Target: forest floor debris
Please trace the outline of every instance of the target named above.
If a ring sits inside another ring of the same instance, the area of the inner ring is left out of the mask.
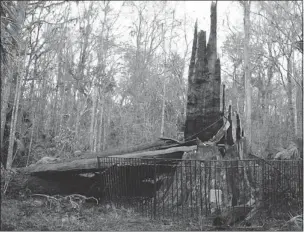
[[[96,203],[85,203],[78,207],[73,207],[73,204],[57,204],[50,205],[47,199],[41,198],[29,197],[17,199],[8,198],[4,196],[1,203],[1,230],[11,231],[16,230],[20,231],[25,230],[31,231],[42,230],[40,231],[53,230],[69,231],[73,230],[98,231],[104,230],[109,231],[175,231],[182,230],[191,231],[207,230],[205,231],[215,230],[215,228],[207,225],[199,225],[193,222],[164,220],[152,220],[148,217],[144,217],[130,209],[116,207],[108,204],[104,205],[96,205]],[[248,230],[252,231],[257,230],[295,230],[295,226],[290,226],[290,221],[270,219],[258,226],[253,224],[252,226],[247,228],[243,227],[237,227],[225,228],[224,230],[234,231],[239,230]],[[298,223],[300,218],[297,218]]]
[[[159,231],[194,230],[198,230],[195,226],[190,223],[187,224],[173,223],[161,220],[157,221],[152,220],[147,217],[142,216],[130,209],[118,208],[108,205],[100,206],[102,205],[96,206],[96,204],[85,204],[80,209],[78,208],[69,207],[65,205],[50,207],[50,204],[43,204],[39,200],[32,198],[19,200],[13,199],[2,199],[1,210],[1,230],[5,230],[9,231],[14,230],[22,231],[23,230],[34,231],[39,230],[43,231],[50,230],[73,231],[77,230],[92,231],[99,231],[103,230],[110,231]]]

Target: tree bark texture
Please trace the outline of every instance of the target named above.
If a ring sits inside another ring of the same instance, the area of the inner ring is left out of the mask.
[[[94,152],[96,152],[94,144],[95,144],[95,129],[98,129],[94,127],[95,125],[96,115],[97,97],[97,86],[96,88],[95,83],[93,83],[93,96],[92,98],[93,102],[91,110],[91,116],[90,133],[90,150]]]
[[[301,83],[297,84],[296,91],[296,96],[297,120],[297,138],[301,138],[303,141],[303,78],[299,78]]]
[[[231,126],[228,128],[227,133],[227,138],[226,140],[228,145],[233,145],[234,143],[233,134],[233,130],[232,115],[232,107],[233,106],[229,105],[228,118],[228,120]]]
[[[18,69],[17,74],[17,78],[15,90],[15,95],[13,109],[12,113],[12,117],[10,127],[9,146],[8,151],[6,164],[6,168],[9,169],[11,168],[13,160],[13,149],[15,141],[15,135],[17,122],[18,116],[19,105],[21,90],[21,86],[23,71],[21,59],[20,55],[17,59],[17,65]]]
[[[299,140],[303,141],[303,76],[300,74],[303,74],[300,70],[296,68],[294,57],[293,58],[293,72],[296,84],[296,98],[295,102],[296,114],[296,138]],[[302,57],[302,61],[303,63],[303,59]],[[303,47],[303,42],[302,45]],[[303,147],[302,150],[303,152]]]
[[[180,143],[170,140],[166,139],[162,139],[151,143],[142,145],[123,149],[110,150],[106,152],[100,153],[93,153],[85,154],[77,159],[63,160],[51,160],[50,162],[46,162],[43,160],[39,161],[35,164],[29,166],[23,169],[25,172],[36,173],[61,172],[74,172],[78,173],[83,172],[88,172],[88,170],[98,170],[98,166],[97,157],[130,158],[157,158],[178,159],[182,158],[182,153],[185,152],[195,150],[196,146],[194,142]],[[47,161],[49,157],[44,157]],[[110,163],[109,163],[109,165],[115,165]]]
[[[4,144],[4,140],[3,142],[4,137],[4,133],[6,125],[6,117],[8,106],[9,97],[10,95],[12,82],[13,70],[7,69],[8,74],[8,78],[5,78],[3,82],[3,86],[6,87],[2,89],[4,90],[1,94],[1,134],[1,148],[3,148]],[[11,60],[9,60],[8,66],[11,66]]]
[[[210,189],[215,188],[211,184],[217,181],[211,179],[211,172],[214,171],[213,167],[216,167],[216,163],[209,162],[210,160],[219,159],[223,156],[216,145],[226,133],[227,129],[231,126],[227,119],[225,123],[221,128],[208,142],[204,143],[197,139],[197,152],[192,151],[186,152],[183,156],[184,161],[176,165],[171,175],[163,177],[163,183],[157,193],[157,209],[169,215],[173,213],[177,214],[182,211],[190,213],[194,216],[206,214],[207,216],[210,212],[212,207],[210,203]],[[218,183],[224,189],[226,186],[222,183]],[[227,157],[231,158],[229,154]],[[220,173],[214,175],[220,175]],[[206,196],[203,198],[200,196]],[[167,213],[166,210],[170,210]]]
[[[101,94],[100,99],[99,109],[100,113],[99,118],[99,128],[97,129],[98,131],[98,136],[96,140],[98,141],[97,151],[98,149],[98,151],[102,151],[103,138],[102,135],[103,134],[102,132],[104,118],[104,111],[105,99],[105,95],[103,94]]]
[[[250,153],[251,147],[251,95],[251,85],[250,54],[249,48],[250,32],[250,1],[245,1],[243,2],[244,12],[244,28],[245,32],[244,45],[244,56],[245,78],[245,104],[246,108],[245,113],[246,120],[245,121],[246,131],[246,135],[248,143],[248,150]]]
[[[22,76],[20,76],[21,72],[17,73],[16,89],[14,103],[12,116],[10,128],[9,145],[8,152],[7,150],[6,168],[11,168],[12,163],[13,159],[13,148],[15,140],[15,133],[18,114],[19,102],[21,87]],[[17,38],[21,38],[21,32],[22,34],[21,28],[24,22],[25,18],[25,13],[28,2],[26,1],[17,3],[16,25],[15,35]],[[19,71],[22,64],[21,59],[21,54],[18,54],[18,51],[21,51],[24,46],[21,42],[19,45],[22,48],[14,47],[14,58],[16,58],[17,62],[11,61],[9,68],[14,68],[14,66],[18,67]],[[7,102],[4,102],[3,110],[1,105],[1,146],[3,139],[6,121],[2,122],[2,116],[5,114],[6,115],[7,106]],[[10,92],[8,88],[5,96],[5,100],[8,101]],[[10,80],[7,80],[9,87],[11,84]],[[2,126],[4,126],[3,128],[2,130]]]
[[[288,104],[289,116],[288,120],[290,129],[291,127],[291,132],[290,139],[294,139],[295,133],[295,117],[294,108],[292,100],[292,63],[291,56],[287,58],[287,90]]]
[[[202,141],[207,141],[219,130],[223,123],[220,119],[220,91],[221,85],[220,64],[220,60],[217,58],[216,33],[217,18],[216,13],[216,3],[212,3],[211,8],[211,27],[209,41],[206,47],[206,32],[201,30],[198,34],[197,31],[197,22],[195,25],[192,52],[189,68],[188,81],[188,94],[187,111],[185,131],[185,140],[189,139],[194,135],[198,133],[197,137]],[[198,132],[214,123],[214,125],[201,133]]]
[[[221,119],[220,96],[221,90],[220,61],[217,57],[217,47],[216,32],[217,20],[216,3],[211,3],[211,24],[209,40],[206,46],[206,31],[197,32],[197,21],[195,24],[191,58],[190,61],[188,79],[188,96],[185,129],[185,141],[190,140],[196,137],[203,142],[210,140],[220,129],[223,124]],[[203,181],[197,177],[202,175],[195,175],[195,178],[192,178],[192,171],[196,173],[201,171],[201,166],[195,164],[193,168],[191,161],[185,161],[184,167],[180,167],[180,171],[176,171],[175,175],[168,184],[163,184],[159,192],[163,195],[162,200],[166,205],[171,203],[173,208],[182,206],[182,211],[187,203],[191,204],[198,199],[194,196],[199,191],[193,191],[192,186],[195,190],[199,186],[198,182]],[[201,160],[209,159],[219,153],[218,148],[214,146],[204,146],[204,152],[199,152],[196,156],[195,152],[185,153],[183,159],[191,159],[198,158]],[[202,204],[207,205],[208,200],[204,199],[205,202],[196,202],[195,210],[202,209]],[[167,194],[167,189],[176,184],[176,191],[171,194]],[[161,205],[157,208],[165,208]],[[206,179],[209,176],[205,175]]]

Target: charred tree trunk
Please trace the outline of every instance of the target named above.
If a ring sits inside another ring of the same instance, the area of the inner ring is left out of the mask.
[[[227,144],[231,146],[232,145],[234,144],[233,136],[232,132],[233,130],[232,115],[232,108],[230,104],[229,107],[228,120],[230,124],[230,126],[227,131]]]
[[[195,134],[203,142],[208,140],[219,130],[223,123],[220,119],[221,118],[220,111],[220,90],[221,84],[220,65],[220,61],[217,57],[216,24],[217,26],[216,3],[212,3],[211,8],[211,27],[209,40],[206,47],[206,32],[201,30],[197,35],[197,22],[195,25],[194,36],[191,59],[189,67],[188,86],[188,94],[187,111],[185,131],[185,140],[192,138]],[[214,125],[207,129],[202,133],[199,132],[210,125]]]
[[[199,143],[211,140],[217,133],[223,125],[221,118],[221,108],[220,95],[221,90],[220,61],[217,57],[216,35],[217,17],[216,12],[217,4],[212,2],[211,7],[211,23],[209,42],[206,45],[206,32],[202,30],[198,33],[197,22],[195,23],[193,44],[188,77],[188,97],[185,130],[184,132],[186,141],[198,138]],[[187,159],[198,159],[203,160],[216,156],[219,152],[213,141],[212,146],[204,147],[204,151],[195,153],[189,152],[184,154],[183,159],[188,160],[183,163],[185,167],[180,167],[179,173],[176,173],[167,184],[163,184],[158,192],[163,200],[159,204],[159,208],[166,208],[169,203],[172,209],[187,206],[189,201],[193,194],[192,190],[200,186],[197,181],[192,178],[194,170],[199,171],[196,166],[192,167],[192,161]],[[175,191],[169,194],[166,192],[172,186],[176,186]]]

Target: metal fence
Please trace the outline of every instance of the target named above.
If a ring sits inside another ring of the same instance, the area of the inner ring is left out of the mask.
[[[142,214],[153,218],[192,219],[211,216],[230,209],[249,211],[259,203],[259,207],[275,212],[279,210],[298,209],[303,210],[303,166],[302,161],[291,160],[287,161],[275,160],[264,161],[260,160],[233,160],[229,161],[219,160],[206,161],[196,160],[178,160],[123,158],[98,158],[100,173],[101,188],[100,197],[105,202],[111,202],[119,206],[132,207]]]

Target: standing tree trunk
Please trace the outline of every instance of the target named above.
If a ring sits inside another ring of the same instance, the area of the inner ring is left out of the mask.
[[[60,128],[61,122],[61,118],[58,119],[58,104],[60,108],[59,98],[61,98],[62,95],[62,72],[62,52],[61,50],[62,46],[60,41],[59,46],[59,52],[57,56],[58,61],[57,66],[57,81],[56,85],[55,102],[53,111],[53,115],[52,119],[54,124],[53,125],[53,132],[54,136],[58,135]]]
[[[107,126],[108,122],[107,124],[108,121],[105,116],[109,117],[109,105],[107,108],[107,114],[104,113],[104,117],[103,122],[104,120],[103,129],[103,136],[102,149],[103,151],[106,150],[106,146],[107,138],[106,140],[107,134],[107,128],[108,124]],[[107,100],[108,96],[109,95],[105,94],[104,99],[104,104],[106,104],[108,105],[107,102],[108,104]],[[106,108],[104,108],[104,112],[106,112]]]
[[[13,149],[15,138],[15,133],[17,121],[18,116],[19,104],[21,89],[22,78],[24,69],[23,66],[23,60],[21,56],[22,56],[19,52],[15,52],[17,53],[17,69],[18,69],[16,78],[17,78],[16,84],[16,88],[12,116],[11,124],[10,128],[9,145],[6,164],[6,168],[9,169],[11,168],[13,159]],[[18,13],[16,25],[17,26],[16,33],[21,39],[21,28],[24,22],[25,18],[25,13],[27,5],[27,1],[23,1],[25,2],[18,2],[17,5],[17,11]],[[20,48],[16,48],[20,51],[21,51],[23,47],[20,43]],[[25,49],[25,53],[26,55],[27,48],[26,46]]]
[[[220,89],[221,85],[220,66],[220,61],[217,57],[216,24],[217,26],[216,3],[212,3],[211,8],[211,27],[209,41],[206,48],[206,32],[201,30],[197,36],[197,22],[195,25],[194,36],[191,59],[189,67],[188,86],[188,94],[187,111],[185,131],[185,140],[189,139],[193,136],[197,137],[202,141],[207,141],[219,130],[222,125],[220,110]],[[209,127],[202,133],[200,133],[203,129]]]
[[[36,120],[37,120],[36,118],[37,104],[35,104],[33,115],[33,122],[31,130],[30,140],[28,152],[27,157],[26,166],[28,166],[29,165],[30,157],[32,149],[33,140],[34,136],[34,132],[36,125]]]
[[[269,131],[269,102],[271,91],[271,87],[273,76],[274,59],[272,53],[272,46],[270,42],[267,42],[267,46],[269,55],[269,63],[267,69],[267,82],[265,86],[262,86],[263,90],[262,99],[263,103],[262,104],[262,129],[261,127],[262,135],[262,140],[265,142],[263,143],[264,147],[260,150],[263,152],[270,148]]]
[[[77,109],[75,113],[76,113],[75,128],[75,140],[78,144],[79,142],[79,137],[80,123],[81,105],[81,101],[79,99],[78,94],[78,90],[75,89],[75,100],[74,98],[75,104],[75,108]]]
[[[164,136],[165,120],[165,116],[166,98],[166,87],[167,69],[167,56],[165,44],[165,35],[164,26],[162,23],[162,40],[164,52],[164,72],[163,79],[164,77],[163,90],[162,106],[161,117],[161,122],[160,137],[162,137]],[[170,38],[170,44],[171,46],[171,41],[172,35]],[[169,52],[170,54],[170,49]],[[165,22],[166,24],[166,21]]]
[[[56,135],[57,131],[57,115],[58,99],[58,93],[59,89],[58,85],[59,83],[58,81],[59,75],[57,75],[57,82],[56,86],[55,95],[53,101],[54,102],[53,107],[51,121],[52,134],[55,135]]]
[[[101,151],[102,149],[102,141],[103,143],[102,136],[102,127],[103,123],[104,109],[104,105],[105,103],[104,98],[104,94],[102,93],[100,97],[100,114],[99,123],[98,132],[99,134],[97,138],[98,138],[98,151]]]
[[[93,83],[93,90],[92,97],[93,103],[91,111],[91,118],[90,135],[90,147],[91,151],[94,151],[94,142],[95,138],[94,134],[95,135],[94,131],[95,119],[97,101],[96,97],[97,93],[96,94],[97,90],[97,86],[96,88],[95,83]]]
[[[217,57],[216,38],[216,28],[217,24],[216,7],[216,3],[211,3],[211,27],[208,45],[206,47],[206,32],[201,30],[197,36],[197,23],[195,24],[191,60],[190,59],[188,82],[188,96],[185,135],[186,140],[198,137],[202,142],[209,140],[218,132],[222,125],[223,121],[221,119],[220,96],[221,90],[220,61]],[[193,190],[199,186],[198,181],[192,179],[193,173],[198,171],[194,166],[192,171],[189,167],[194,163],[186,159],[196,159],[195,154],[190,152],[183,155],[183,159],[187,160],[184,164],[189,168],[181,167],[184,173],[183,176],[178,174],[172,176],[163,184],[158,192],[158,196],[167,204],[172,204],[172,208],[187,207],[186,204],[190,198],[192,203]],[[198,152],[200,160],[205,160],[220,154],[216,146],[209,146],[202,152]],[[176,186],[176,192],[166,193],[170,186]],[[201,131],[208,126],[208,130]],[[163,206],[160,202],[159,209]],[[207,201],[207,199],[202,200]]]
[[[44,131],[45,127],[46,124],[44,122],[48,121],[47,120],[46,118],[48,114],[47,114],[46,110],[47,102],[47,91],[46,84],[47,86],[46,79],[43,79],[42,82],[40,96],[41,96],[39,100],[39,104],[38,113],[40,110],[39,117],[40,115],[37,126],[43,131]]]
[[[296,70],[294,70],[295,76],[298,80],[296,87],[296,102],[297,126],[297,134],[296,136],[302,140],[303,140],[303,77],[302,79]]]
[[[30,140],[28,152],[27,157],[26,166],[28,166],[30,158],[32,148],[34,133],[34,129],[35,131],[37,116],[36,118],[37,110],[37,104],[35,104],[34,111],[33,113],[32,111],[32,121],[33,123],[31,129]],[[33,105],[34,101],[34,98],[36,101],[37,97],[35,96],[34,89],[34,83],[36,78],[38,77],[37,72],[37,56],[35,59],[34,65],[34,69],[33,73],[34,73],[33,79],[31,83],[30,98],[30,105]]]
[[[166,95],[166,84],[164,79],[163,90],[163,95],[162,104],[161,119],[161,124],[160,137],[163,137],[164,136],[164,132],[165,118],[165,113],[166,99],[165,101]]]
[[[23,71],[21,67],[19,66],[22,66],[22,63],[20,55],[19,54],[18,60],[17,67],[18,65],[17,78],[16,76],[17,80],[15,91],[14,105],[13,106],[12,116],[10,128],[9,145],[7,159],[6,168],[9,169],[11,168],[13,160],[13,150],[15,139],[16,126],[18,118],[19,105],[21,90],[22,77]]]
[[[2,85],[3,83],[3,90],[5,90],[1,92],[2,96],[1,94],[1,148],[3,148],[4,143],[3,138],[4,140],[4,134],[6,123],[6,116],[7,112],[8,104],[12,82],[13,70],[9,68],[12,64],[11,65],[12,61],[9,58],[7,71],[8,75],[7,78],[4,79]]]
[[[290,134],[289,139],[294,139],[295,135],[295,117],[294,108],[292,100],[292,62],[291,55],[287,57],[287,88],[288,106],[289,116],[287,122],[288,120],[288,127],[290,130]]]
[[[244,29],[245,33],[244,44],[244,56],[245,78],[245,119],[246,117],[245,123],[245,127],[247,143],[247,152],[251,152],[251,144],[252,140],[251,131],[252,130],[251,125],[251,85],[250,54],[249,48],[250,34],[250,8],[251,2],[249,1],[243,1],[244,15]]]

